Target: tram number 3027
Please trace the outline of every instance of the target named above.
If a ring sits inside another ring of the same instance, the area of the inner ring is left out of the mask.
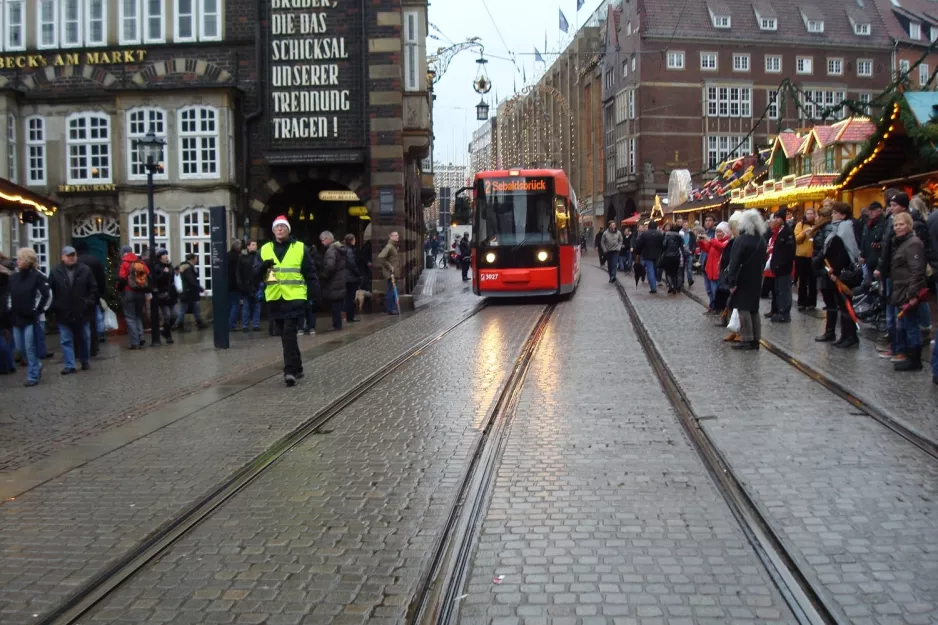
[[[492,281],[498,279],[498,274],[494,273],[489,273],[481,272],[480,275],[480,282]]]

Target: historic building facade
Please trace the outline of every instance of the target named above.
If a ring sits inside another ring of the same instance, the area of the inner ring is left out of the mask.
[[[392,229],[400,230],[406,268],[400,288],[411,289],[421,268],[416,247],[423,230],[420,161],[430,153],[430,108],[425,58],[426,0],[405,1],[265,0],[0,0],[4,28],[0,49],[0,112],[8,139],[0,147],[6,177],[59,203],[56,215],[23,225],[0,217],[0,238],[6,249],[29,243],[38,250],[45,268],[56,263],[61,245],[85,242],[95,252],[112,257],[122,243],[143,251],[148,239],[146,171],[135,142],[151,131],[166,142],[162,171],[155,175],[155,237],[177,262],[187,253],[197,253],[202,283],[211,292],[209,206],[227,207],[229,235],[267,238],[275,215],[289,213],[295,235],[308,242],[318,241],[318,232],[330,228],[338,237],[350,231],[377,249]]]

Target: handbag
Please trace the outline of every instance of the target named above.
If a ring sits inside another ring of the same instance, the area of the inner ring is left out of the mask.
[[[840,281],[850,288],[855,288],[863,282],[863,269],[859,262],[856,263],[843,269],[838,277]]]

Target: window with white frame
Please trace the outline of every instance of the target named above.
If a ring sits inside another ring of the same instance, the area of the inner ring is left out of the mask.
[[[674,70],[683,70],[685,66],[685,56],[683,51],[667,51],[667,68]]]
[[[145,43],[165,43],[165,4],[164,0],[119,0],[119,41],[121,45]]]
[[[768,118],[774,120],[779,119],[779,100],[780,100],[778,91],[772,90],[767,91],[767,98]]]
[[[910,39],[915,40],[921,40],[921,24],[916,22],[909,22],[909,35]]]
[[[873,74],[873,61],[866,59],[859,59],[857,62],[857,75],[860,77],[871,77]]]
[[[195,106],[181,109],[179,113],[180,163],[180,178],[219,178],[218,131],[218,114],[215,108],[204,106]]]
[[[107,0],[38,0],[36,25],[37,29],[37,47],[41,49],[103,46],[107,44]],[[22,49],[26,46],[23,40],[23,33],[25,22],[25,9],[21,0],[6,0],[4,15],[9,26],[6,32],[6,44],[9,49]]]
[[[805,89],[802,95],[802,118],[807,120],[844,119],[844,109],[843,102],[846,94],[842,91],[816,89],[812,90]]]
[[[839,76],[843,74],[843,59],[839,58],[827,58],[827,71],[828,75]]]
[[[615,122],[618,124],[626,120],[626,91],[621,91],[615,95],[614,101],[615,113]]]
[[[629,62],[625,61],[622,64],[622,74],[623,78],[627,77],[629,72],[628,67],[628,63]]]
[[[721,135],[715,136],[711,135],[706,138],[707,144],[707,151],[708,169],[715,170],[719,164],[725,161],[729,158],[737,158],[745,156],[749,156],[752,152],[752,136],[729,136]]]
[[[145,43],[161,43],[165,42],[165,17],[164,12],[165,0],[143,0],[143,38]]]
[[[149,222],[147,209],[140,209],[131,213],[128,217],[130,229],[129,243],[135,254],[142,257],[149,246]],[[154,213],[154,221],[155,227],[154,231],[155,243],[158,249],[162,248],[168,250],[172,259],[172,253],[170,249],[169,230],[169,216],[164,211],[157,209]]]
[[[779,55],[765,55],[765,73],[780,73],[782,66],[782,57]]]
[[[419,75],[420,71],[419,64],[419,15],[417,11],[411,11],[403,11],[404,27],[404,82],[405,90],[410,91],[417,91],[420,87]]]
[[[16,128],[16,118],[14,114],[8,113],[8,180],[14,183],[18,183],[17,135]]]
[[[760,30],[767,31],[777,31],[777,18],[760,18],[759,21],[760,26]]]
[[[750,72],[750,54],[733,54],[733,70],[736,72]]]
[[[37,15],[37,47],[41,49],[53,48],[58,46],[58,31],[57,0],[39,0]]]
[[[61,47],[65,48],[72,47],[78,47],[83,45],[82,36],[82,29],[81,0],[60,0],[61,10]]]
[[[813,57],[796,57],[796,74],[811,74],[813,71]]]
[[[152,130],[156,136],[165,142],[167,138],[166,127],[166,114],[163,109],[151,107],[133,109],[127,112],[127,130],[128,178],[132,180],[143,180],[147,178],[147,171],[143,151],[138,147],[137,142],[145,137]],[[163,170],[154,174],[154,179],[167,179],[167,174],[165,164]]]
[[[637,65],[637,60],[635,55],[633,54],[631,57],[630,65],[631,67],[631,71],[635,73]]]
[[[859,102],[865,106],[862,107],[864,112],[868,114],[870,113],[870,104],[872,100],[872,95],[869,93],[859,93]]]
[[[636,174],[636,164],[637,160],[636,147],[636,138],[629,138],[629,147],[628,151],[629,161],[629,174]]]
[[[752,117],[752,87],[741,87],[707,86],[707,112],[709,117]]]
[[[899,70],[899,77],[904,78],[910,71],[910,61],[904,59],[899,61],[898,66]]]
[[[119,41],[121,45],[133,44],[137,44],[141,42],[140,0],[119,0]]]
[[[174,34],[174,40],[180,42],[201,40],[208,41],[220,39],[220,7],[219,0],[174,0],[176,26]]]
[[[929,31],[930,37],[930,41],[933,43],[937,41],[938,41],[938,27],[934,26],[930,26]]]
[[[28,244],[33,248],[37,255],[40,271],[48,276],[49,274],[49,234],[48,221],[47,217],[41,214],[37,214],[36,221],[32,224],[28,224]]]
[[[3,13],[2,17],[5,28],[5,35],[0,41],[0,47],[7,51],[18,51],[25,50],[25,0],[5,0],[2,4]]]
[[[205,290],[205,295],[211,295],[212,275],[211,276],[210,221],[208,208],[195,208],[184,212],[181,216],[183,255],[195,254],[196,258],[196,267],[200,284]]]
[[[712,23],[715,28],[727,29],[731,28],[731,16],[727,15],[722,15],[712,14]]]
[[[629,36],[632,34],[632,26],[631,21],[628,21],[627,24],[626,35]]]
[[[816,34],[824,32],[824,20],[808,19],[806,22],[806,26],[809,33],[816,33]]]
[[[620,139],[616,144],[616,166],[617,176],[624,174],[627,170],[627,144],[625,139]]]
[[[925,86],[928,82],[930,75],[929,68],[928,64],[923,63],[919,65],[919,82],[920,86]]]
[[[636,119],[635,94],[635,90],[633,89],[628,92],[628,102],[627,109],[628,119]]]
[[[714,52],[700,52],[700,66],[702,70],[715,71],[718,67],[718,55]]]
[[[85,10],[85,35],[84,40],[86,46],[102,46],[107,44],[107,0],[87,0],[87,4]]]
[[[43,117],[33,116],[26,119],[26,130],[27,184],[40,186],[47,184],[46,163],[46,142],[45,121]]]
[[[871,33],[871,23],[854,23],[854,34],[862,36],[869,36]]]
[[[67,179],[69,184],[94,183],[110,183],[112,178],[110,151],[110,119],[105,113],[78,113],[67,116],[67,136],[68,164]]]

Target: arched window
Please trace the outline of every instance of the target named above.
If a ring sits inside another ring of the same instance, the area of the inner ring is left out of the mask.
[[[219,178],[218,121],[218,113],[216,108],[205,106],[191,106],[179,110],[180,163],[180,178],[186,179],[199,178]]]
[[[211,295],[212,276],[211,271],[210,226],[210,214],[207,208],[193,208],[181,214],[183,255],[195,254],[199,280],[207,295]]]
[[[68,177],[68,184],[107,184],[112,182],[112,167],[110,155],[110,119],[106,113],[77,113],[67,117]]]
[[[29,244],[35,251],[37,255],[40,269],[44,274],[49,275],[49,241],[48,218],[41,214],[37,214],[36,221],[28,226],[28,232]]]
[[[129,228],[129,236],[128,240],[135,254],[142,256],[149,245],[148,210],[140,209],[130,213],[128,218]],[[155,230],[155,241],[157,248],[165,248],[169,253],[171,259],[179,261],[173,257],[169,237],[169,215],[161,210],[154,210]]]
[[[127,112],[127,132],[128,180],[144,180],[148,177],[142,152],[136,145],[137,141],[144,138],[152,129],[155,135],[165,142],[167,138],[166,129],[166,114],[163,109],[150,107],[135,108]],[[167,174],[165,163],[166,151],[168,146],[164,146],[164,171],[154,174],[154,179],[167,179]]]

